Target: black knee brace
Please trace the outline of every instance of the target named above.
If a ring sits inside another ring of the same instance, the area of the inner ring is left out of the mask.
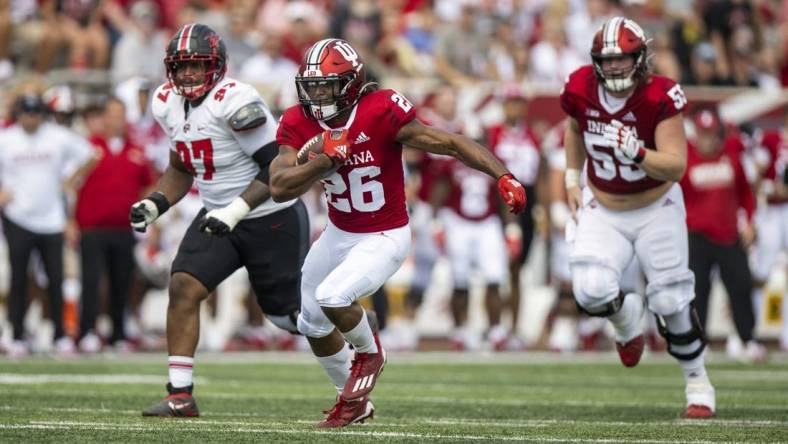
[[[619,295],[614,299],[607,303],[603,307],[605,311],[595,312],[590,312],[580,305],[575,301],[576,306],[579,312],[584,313],[590,316],[595,317],[608,317],[618,312],[621,308],[624,302],[625,296],[623,292],[619,292]]]
[[[693,303],[690,306],[690,317],[692,329],[687,332],[678,334],[672,333],[668,331],[664,318],[656,313],[655,316],[659,333],[666,340],[668,353],[679,360],[691,360],[699,356],[705,348],[707,340],[697,312]],[[674,351],[672,346],[688,345],[697,340],[700,340],[701,344],[696,351],[688,353],[681,353]]]

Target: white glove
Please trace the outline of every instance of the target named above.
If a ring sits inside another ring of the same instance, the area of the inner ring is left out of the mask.
[[[153,223],[159,217],[159,212],[155,203],[150,199],[146,198],[133,204],[130,211],[129,218],[131,226],[138,232],[145,232],[147,226]]]
[[[645,149],[637,138],[636,134],[630,128],[626,127],[618,120],[613,120],[611,123],[605,126],[604,137],[609,146],[622,153],[625,157],[638,163],[642,162],[645,156]]]
[[[199,226],[199,230],[213,235],[222,236],[229,234],[237,224],[241,220],[252,210],[247,202],[241,197],[236,197],[228,206],[221,208],[212,210],[206,213],[202,219]]]

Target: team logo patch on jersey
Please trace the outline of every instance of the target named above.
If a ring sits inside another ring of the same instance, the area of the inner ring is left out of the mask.
[[[600,115],[599,111],[594,109],[588,108],[587,108],[585,112],[586,115],[590,117],[599,117]]]

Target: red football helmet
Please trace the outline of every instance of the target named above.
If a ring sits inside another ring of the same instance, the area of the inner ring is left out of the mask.
[[[646,76],[648,55],[647,46],[648,41],[642,28],[632,20],[621,17],[615,17],[607,20],[604,24],[596,33],[592,44],[591,55],[596,75],[602,85],[610,91],[622,91],[631,87]],[[634,60],[632,69],[626,72],[605,75],[602,68],[602,61],[607,58],[613,58],[631,54]]]
[[[330,38],[319,41],[310,47],[305,55],[295,79],[300,103],[306,115],[316,120],[328,120],[357,104],[366,83],[366,76],[363,60],[355,49],[347,42],[340,39]]]

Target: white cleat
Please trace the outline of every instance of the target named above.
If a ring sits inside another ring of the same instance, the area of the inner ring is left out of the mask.
[[[8,345],[7,350],[7,355],[10,359],[14,360],[23,359],[29,356],[30,350],[28,345],[26,341],[20,340],[14,340]]]
[[[692,382],[687,384],[685,391],[687,402],[687,406],[682,417],[692,419],[703,419],[713,417],[716,411],[715,398],[715,391],[712,385],[707,381],[705,382]]]
[[[74,342],[71,338],[67,336],[63,336],[55,341],[54,344],[55,353],[58,357],[63,358],[70,358],[76,356],[77,352],[76,346]]]
[[[82,353],[91,354],[97,353],[101,351],[102,347],[102,342],[100,338],[93,332],[91,331],[86,334],[83,337],[79,342],[79,349]]]

